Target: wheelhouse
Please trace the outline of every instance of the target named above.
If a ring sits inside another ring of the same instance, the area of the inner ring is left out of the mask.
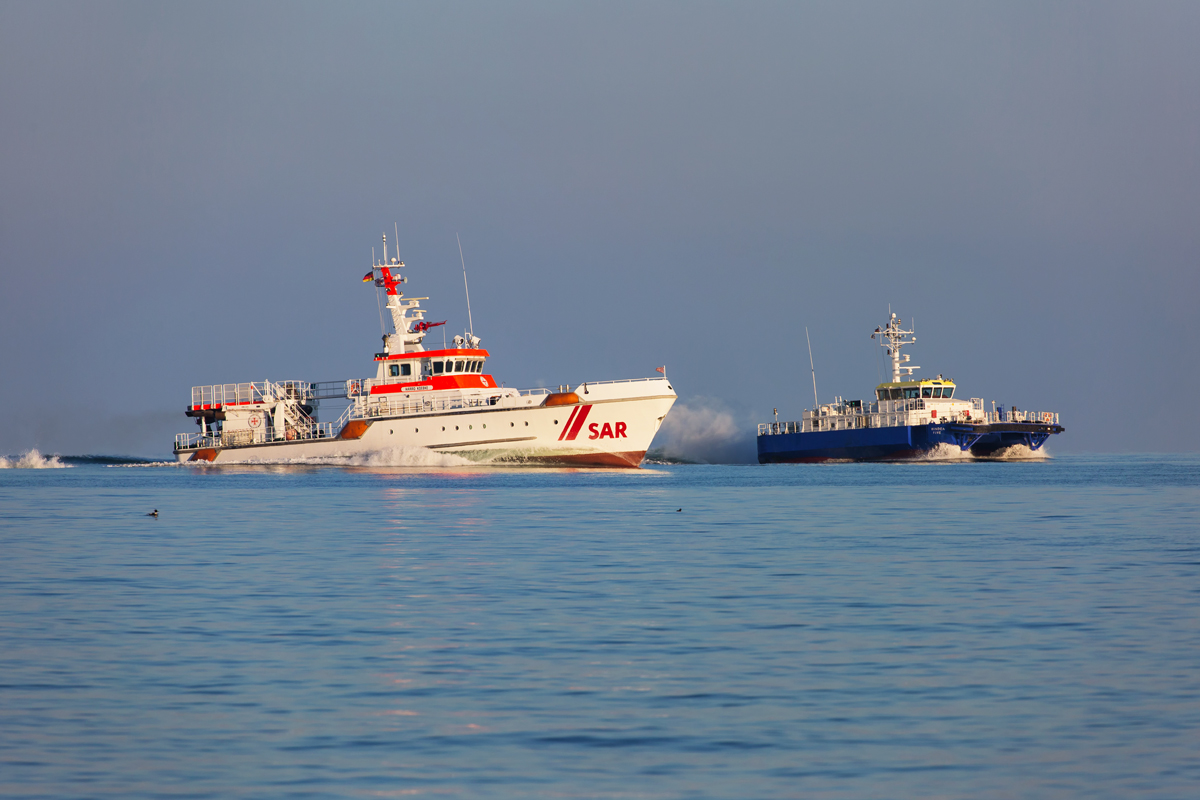
[[[937,399],[953,399],[956,386],[952,381],[941,379],[934,380],[908,381],[884,383],[877,386],[876,395],[878,400]]]
[[[411,352],[399,354],[377,354],[375,360],[379,363],[376,380],[387,383],[423,381],[433,377],[460,375],[483,375],[488,352],[482,349],[453,348],[444,350]]]

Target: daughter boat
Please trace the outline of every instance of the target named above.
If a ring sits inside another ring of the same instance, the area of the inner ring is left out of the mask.
[[[427,351],[422,344],[430,329],[446,323],[425,321],[420,297],[406,298],[398,287],[408,279],[399,272],[406,265],[396,258],[388,259],[385,235],[383,257],[362,280],[385,290],[394,332],[384,335],[382,352],[374,354],[375,378],[328,382],[270,381],[194,386],[186,414],[195,419],[201,431],[177,434],[173,453],[180,462],[270,462],[359,455],[405,447],[452,454],[477,462],[617,467],[638,467],[657,430],[675,401],[676,393],[664,373],[662,377],[582,383],[573,388],[519,390],[503,387],[484,369],[490,354],[473,331],[453,337],[453,346]],[[316,414],[321,400],[350,400],[338,420],[322,423]]]
[[[893,312],[887,324],[871,333],[887,351],[892,363],[892,381],[877,385],[875,402],[837,399],[833,404],[817,404],[813,410],[804,410],[801,421],[765,423],[758,426],[758,463],[883,460],[919,457],[943,445],[986,458],[1016,445],[1022,445],[1036,452],[1050,436],[1064,431],[1057,413],[1019,411],[1015,408],[986,410],[983,398],[959,398],[956,384],[940,375],[934,380],[913,380],[912,372],[920,367],[907,365],[910,355],[901,356],[901,347],[915,342],[914,330],[903,330],[902,321]]]

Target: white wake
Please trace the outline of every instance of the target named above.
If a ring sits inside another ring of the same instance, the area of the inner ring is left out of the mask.
[[[0,457],[0,469],[54,469],[69,468],[70,465],[62,463],[56,455],[45,457],[35,448],[19,456],[15,456],[10,458]]]
[[[935,447],[912,459],[918,461],[947,462],[956,462],[973,461],[974,457],[969,450],[965,451],[958,446],[945,443],[940,443]]]
[[[1051,455],[1046,451],[1044,446],[1035,451],[1023,444],[1016,444],[994,452],[987,457],[990,460],[1016,461],[1021,460],[1043,460],[1050,459]]]
[[[302,465],[309,465],[381,467],[454,467],[471,465],[475,463],[463,457],[448,453],[442,453],[422,447],[398,446],[375,451],[351,455],[314,456],[283,459],[248,459],[244,461],[223,461],[212,466],[221,466],[225,464]],[[210,466],[209,462],[186,462],[201,466]]]

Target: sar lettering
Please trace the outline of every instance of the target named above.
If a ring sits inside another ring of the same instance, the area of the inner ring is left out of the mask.
[[[596,423],[592,423],[587,426],[590,432],[589,439],[593,440],[607,438],[627,438],[627,424],[624,422],[618,422],[611,424],[607,422],[602,424]]]

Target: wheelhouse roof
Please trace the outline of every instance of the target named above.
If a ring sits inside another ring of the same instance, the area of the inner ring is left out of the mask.
[[[936,386],[957,386],[953,381],[945,379],[922,380],[895,382],[889,382],[878,384],[876,388],[894,388]]]
[[[410,359],[449,357],[478,358],[486,358],[490,356],[486,349],[450,348],[446,349],[390,354],[378,353],[374,356],[376,361],[388,361]]]

